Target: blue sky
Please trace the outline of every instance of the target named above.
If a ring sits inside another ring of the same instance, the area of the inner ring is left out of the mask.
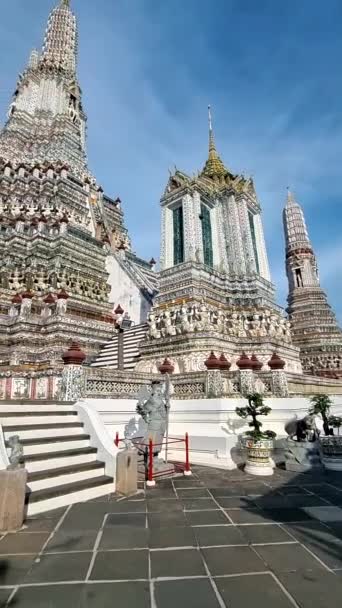
[[[109,195],[122,198],[126,221],[137,254],[148,257],[159,257],[159,200],[167,180],[168,168],[175,165],[191,174],[202,167],[207,155],[207,104],[212,104],[217,146],[226,164],[234,171],[253,175],[263,210],[263,218],[273,279],[278,288],[278,301],[284,305],[287,293],[281,214],[288,184],[304,208],[311,238],[318,256],[321,281],[338,316],[342,321],[342,301],[340,297],[342,245],[342,186],[341,173],[342,151],[342,36],[342,4],[339,0],[261,0],[71,0],[78,17],[80,40],[79,74],[88,120],[88,150],[90,167]],[[18,74],[25,66],[31,48],[40,46],[48,14],[55,0],[2,0],[0,30],[0,114],[2,122]]]

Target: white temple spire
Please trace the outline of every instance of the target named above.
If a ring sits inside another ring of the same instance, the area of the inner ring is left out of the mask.
[[[61,0],[58,6],[53,9],[49,17],[46,31],[42,53],[42,60],[47,63],[69,72],[76,72],[77,46],[77,28],[76,19],[71,10],[69,0]]]

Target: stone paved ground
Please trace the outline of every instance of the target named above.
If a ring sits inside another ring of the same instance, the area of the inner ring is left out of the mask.
[[[157,487],[128,500],[113,496],[87,503],[79,504],[29,520],[21,532],[4,536],[0,541],[0,605],[18,608],[86,608],[90,607],[157,608],[246,608],[251,605],[264,608],[321,608],[342,606],[342,474],[316,476],[291,474],[278,470],[272,478],[252,478],[239,471],[231,472],[194,466],[194,477],[159,482]]]

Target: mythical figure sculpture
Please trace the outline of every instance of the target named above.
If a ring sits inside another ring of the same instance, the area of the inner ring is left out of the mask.
[[[167,420],[167,401],[165,393],[164,385],[157,381],[153,381],[152,384],[152,390],[151,394],[140,397],[136,410],[139,415],[141,415],[147,426],[146,430],[141,442],[137,447],[141,451],[145,453],[146,448],[151,438],[154,446],[154,456],[158,455],[162,448],[162,444],[166,430]]]
[[[301,419],[294,419],[289,422],[285,425],[285,430],[289,436],[289,438],[293,440],[295,436],[298,442],[305,441],[313,442],[317,440],[319,434],[316,426],[315,419],[315,415],[308,415]]]
[[[303,472],[317,468],[321,468],[318,439],[319,435],[315,422],[315,415],[308,415],[299,420],[296,419],[292,420],[285,425],[285,429],[288,435],[287,446],[285,453],[285,461],[287,470],[298,472]]]
[[[22,467],[23,457],[24,452],[23,451],[23,447],[20,442],[20,439],[18,435],[13,435],[8,440],[8,445],[11,449],[11,452],[9,458],[10,465],[9,465],[8,469],[17,469]]]

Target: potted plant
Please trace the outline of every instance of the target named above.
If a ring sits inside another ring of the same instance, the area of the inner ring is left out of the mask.
[[[330,409],[333,404],[332,399],[327,395],[324,394],[320,395],[316,395],[311,398],[312,407],[311,408],[310,413],[321,416],[323,421],[323,426],[324,434],[319,437],[321,456],[322,461],[326,469],[331,470],[342,470],[342,437],[339,433],[339,430],[342,425],[342,418],[330,415]],[[337,434],[334,433],[334,429],[337,429]]]
[[[247,450],[247,459],[245,467],[245,472],[255,475],[266,475],[268,476],[273,474],[273,468],[270,456],[276,434],[272,431],[262,431],[262,423],[258,418],[261,416],[266,416],[271,412],[271,408],[265,405],[262,397],[259,393],[255,393],[248,396],[248,405],[245,407],[237,407],[236,412],[238,416],[244,419],[250,418],[249,425],[253,430],[246,432],[242,438],[242,444]]]

